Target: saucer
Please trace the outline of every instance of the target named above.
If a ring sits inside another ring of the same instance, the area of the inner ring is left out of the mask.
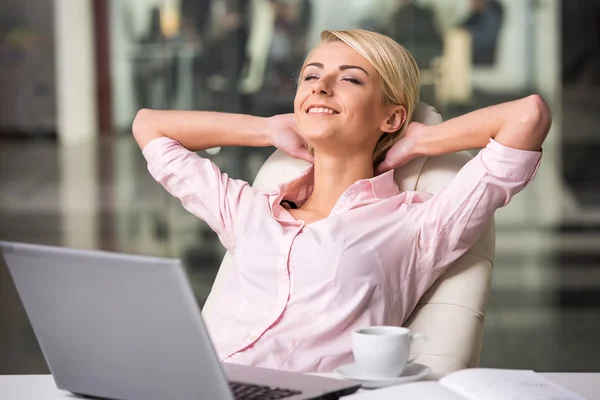
[[[359,368],[357,364],[353,363],[354,364],[348,364],[338,367],[335,372],[344,379],[351,380],[360,383],[363,388],[373,389],[388,386],[411,382],[417,381],[426,377],[431,373],[431,369],[424,365],[416,363],[409,364],[402,373],[402,374],[396,377],[378,377],[368,376]]]

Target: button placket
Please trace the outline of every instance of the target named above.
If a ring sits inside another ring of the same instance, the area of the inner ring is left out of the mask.
[[[294,236],[287,247],[287,251],[283,257],[283,260],[279,267],[278,276],[278,284],[280,288],[277,299],[275,310],[268,322],[260,327],[259,329],[252,331],[257,333],[248,333],[244,341],[242,346],[237,349],[230,352],[228,358],[248,349],[270,329],[277,323],[283,314],[290,296],[291,289],[290,284],[289,257],[294,242],[297,236],[301,231],[304,225],[304,224],[296,231]],[[285,291],[280,289],[285,287]],[[235,349],[233,345],[231,349]]]
[[[278,322],[284,312],[290,297],[291,289],[291,274],[289,264],[290,253],[297,236],[301,231],[304,225],[302,222],[302,226],[296,231],[294,236],[287,247],[287,250],[283,258],[283,262],[280,266],[279,273],[280,273],[279,282],[280,288],[285,288],[285,291],[281,290],[279,292],[276,304],[276,309],[269,324],[265,328],[261,330],[264,333]]]

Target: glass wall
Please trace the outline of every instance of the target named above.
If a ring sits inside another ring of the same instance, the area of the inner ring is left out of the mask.
[[[111,0],[110,5],[110,32],[114,118],[116,127],[127,132],[136,110],[142,107],[180,109],[209,109],[268,115],[291,111],[296,75],[307,52],[316,44],[323,29],[367,28],[387,34],[407,47],[414,55],[423,71],[422,99],[444,112],[457,112],[467,108],[539,91],[552,98],[558,86],[558,66],[547,65],[558,60],[557,41],[559,35],[556,2],[504,0],[340,0],[322,1],[300,0]]]

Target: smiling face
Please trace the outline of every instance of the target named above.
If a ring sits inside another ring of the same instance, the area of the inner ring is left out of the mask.
[[[339,152],[372,152],[383,132],[394,130],[394,124],[390,125],[390,118],[394,113],[394,106],[385,106],[378,72],[367,60],[343,42],[322,43],[311,53],[304,66],[294,104],[296,120],[300,134],[316,151]]]

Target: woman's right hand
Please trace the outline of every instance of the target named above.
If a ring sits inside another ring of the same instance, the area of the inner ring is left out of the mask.
[[[271,144],[275,147],[292,157],[304,160],[313,163],[314,161],[314,155],[308,150],[308,146],[306,142],[299,134],[297,130],[294,114],[289,114],[285,114],[277,115],[267,118],[268,124],[267,129],[269,133]]]

